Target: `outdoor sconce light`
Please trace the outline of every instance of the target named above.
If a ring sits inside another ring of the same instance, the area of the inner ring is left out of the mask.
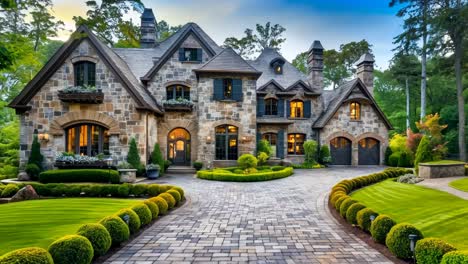
[[[38,134],[38,140],[42,142],[48,142],[49,140],[49,134],[45,133],[42,133]]]
[[[415,254],[414,256],[415,250],[415,244],[418,237],[418,236],[414,234],[410,234],[408,237],[410,241],[410,249],[413,254],[413,261],[415,261]]]
[[[373,222],[375,220],[376,216],[374,215],[370,215],[370,221]]]
[[[130,216],[126,214],[126,215],[123,216],[123,219],[126,224],[129,225]]]
[[[206,141],[209,145],[212,141],[212,140],[211,136],[207,136],[206,139]]]

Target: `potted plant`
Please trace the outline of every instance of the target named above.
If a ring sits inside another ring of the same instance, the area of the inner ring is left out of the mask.
[[[196,161],[193,163],[193,167],[197,170],[195,171],[199,171],[203,166],[203,163],[200,161]]]
[[[149,164],[146,166],[147,178],[150,179],[155,179],[159,177],[160,167],[158,164]]]
[[[134,169],[131,164],[130,164],[127,162],[120,162],[117,167],[119,172],[120,178],[120,182],[123,183],[132,183],[136,181],[136,175],[137,169]]]

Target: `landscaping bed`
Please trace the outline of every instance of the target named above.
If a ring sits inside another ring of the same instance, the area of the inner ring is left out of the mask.
[[[201,170],[197,172],[197,177],[202,179],[224,181],[245,182],[265,181],[283,178],[287,177],[293,174],[293,167],[273,166],[272,167],[266,166],[261,166],[256,168],[256,172],[249,173],[245,173],[240,167],[231,167],[219,169],[207,170]]]

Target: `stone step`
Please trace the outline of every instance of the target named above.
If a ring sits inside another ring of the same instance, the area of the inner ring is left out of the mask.
[[[177,166],[171,165],[166,172],[168,174],[195,174],[196,172],[196,171],[193,167],[187,166]]]

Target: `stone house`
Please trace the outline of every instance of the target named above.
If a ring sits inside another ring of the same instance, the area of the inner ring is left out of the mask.
[[[356,78],[331,91],[323,89],[323,48],[319,41],[314,41],[308,55],[309,73],[304,75],[273,49],[264,49],[257,59],[249,61],[243,59],[231,49],[219,47],[196,23],[188,23],[166,40],[160,42],[156,20],[151,9],[146,9],[142,16],[141,29],[141,48],[111,48],[102,43],[90,30],[83,26],[65,43],[10,104],[21,118],[20,157],[22,165],[27,161],[33,137],[36,133],[41,142],[41,150],[49,164],[53,164],[56,153],[67,152],[92,156],[102,153],[119,162],[126,159],[130,139],[135,137],[143,162],[147,162],[155,143],[159,143],[164,156],[177,165],[188,165],[198,160],[210,167],[232,164],[242,154],[255,152],[257,142],[261,139],[269,140],[277,158],[303,162],[303,143],[311,138],[331,147],[333,164],[350,165],[381,164],[388,141],[388,132],[392,127],[373,98],[373,56],[365,53],[356,64],[357,70]]]

